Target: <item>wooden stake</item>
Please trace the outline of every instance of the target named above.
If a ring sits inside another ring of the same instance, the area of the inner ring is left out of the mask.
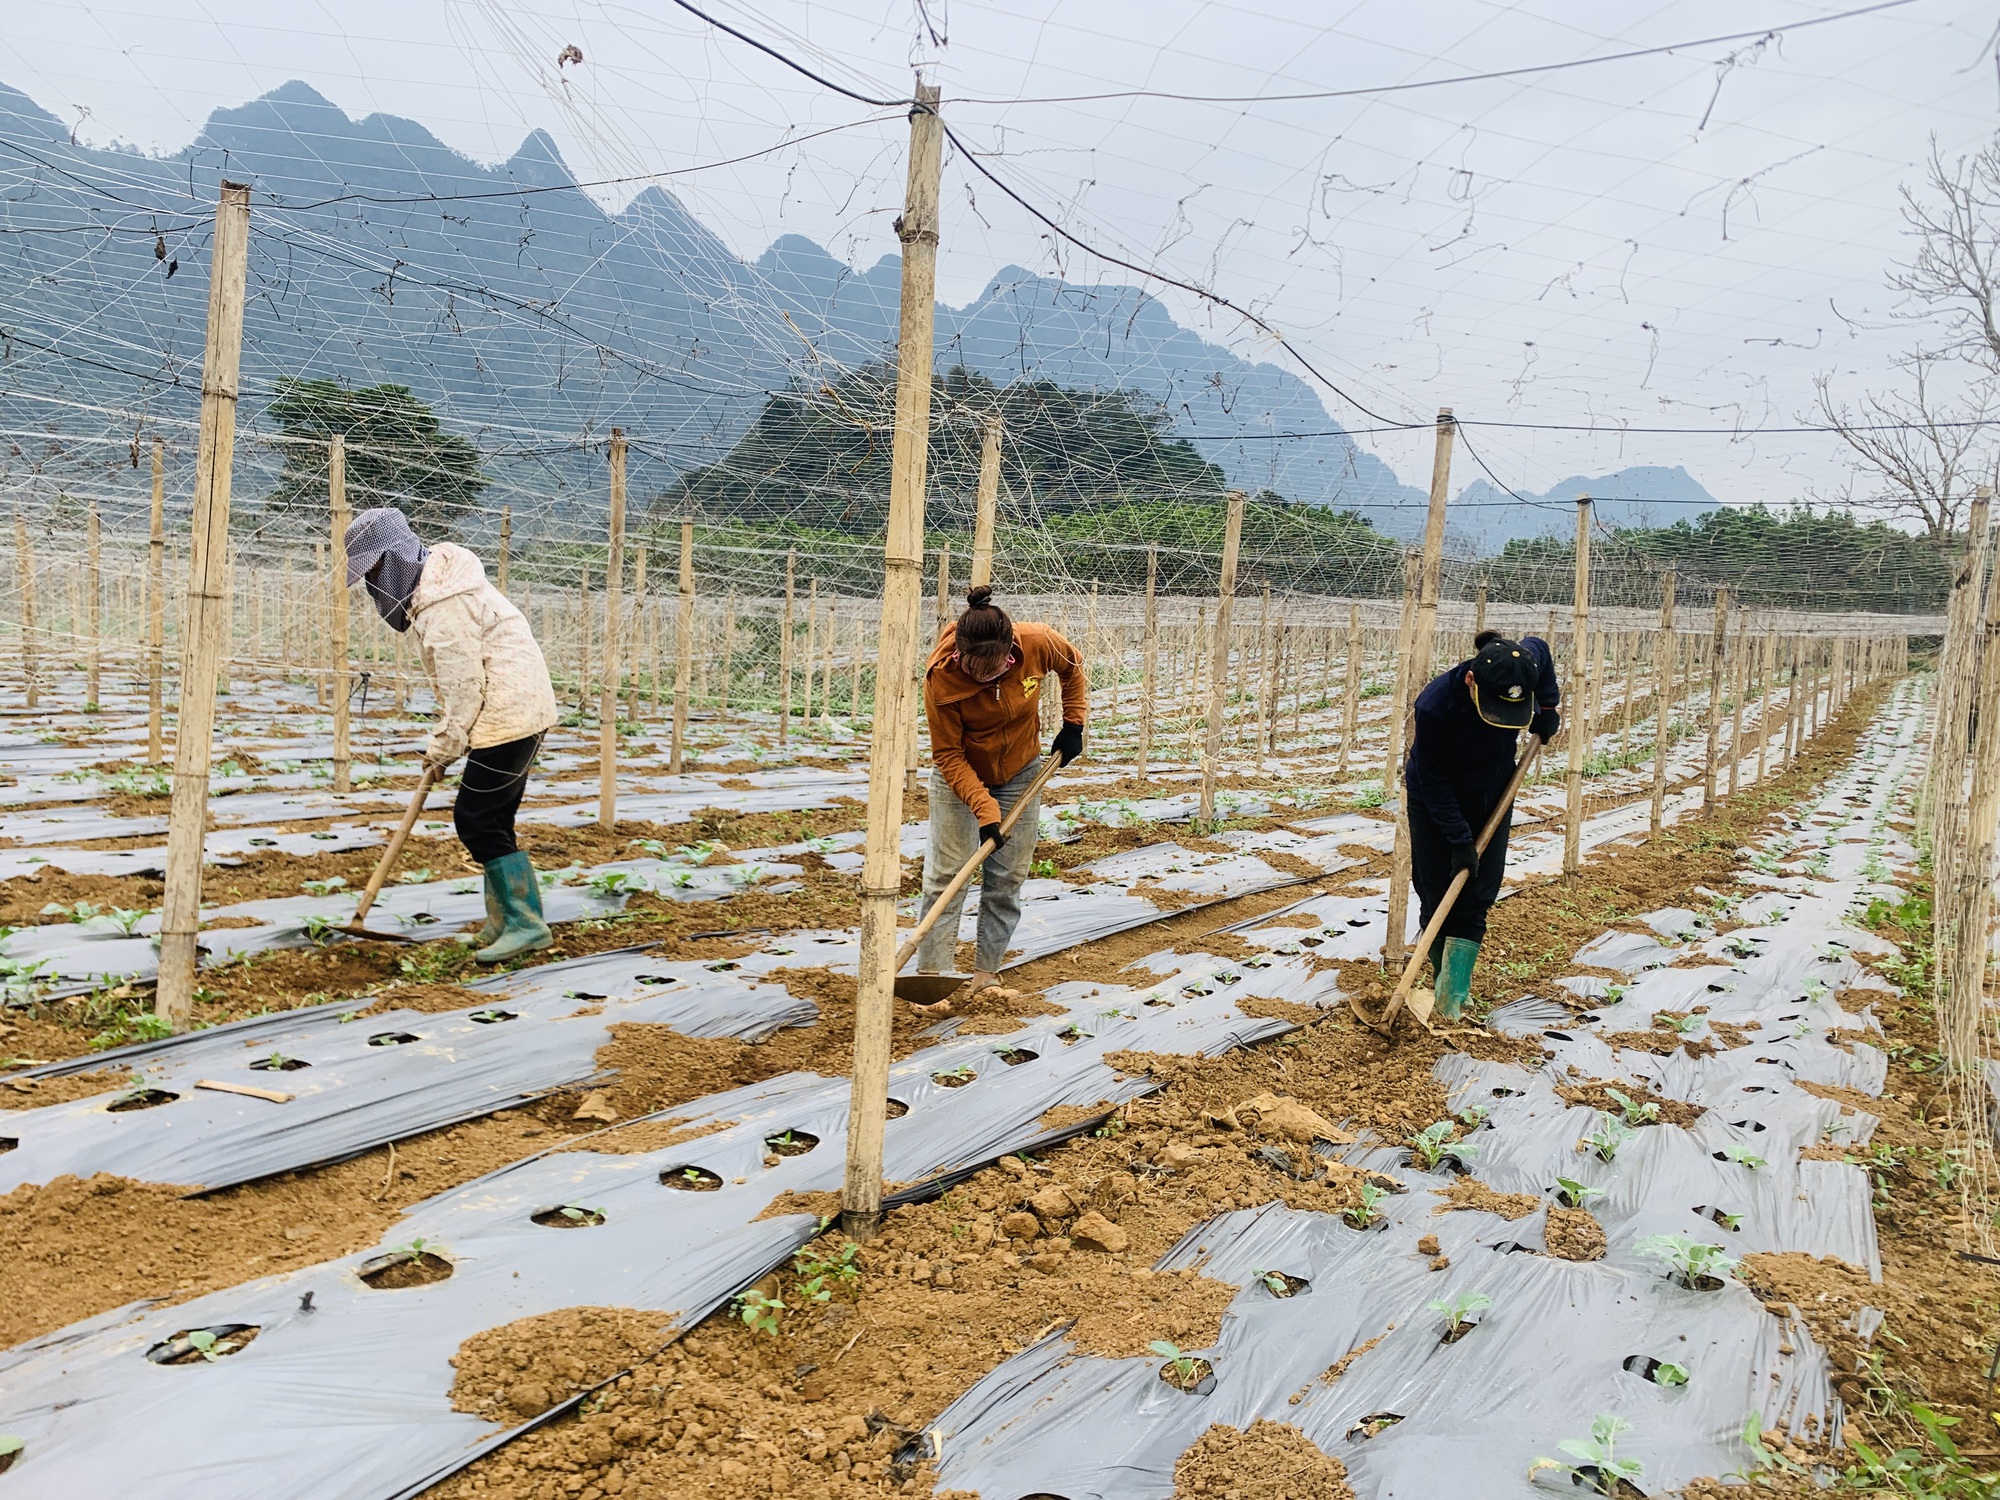
[[[1569,725],[1563,871],[1566,876],[1580,873],[1584,763],[1589,741],[1587,720],[1589,701],[1586,676],[1589,646],[1590,564],[1592,500],[1586,494],[1577,497],[1572,655],[1570,669],[1575,708]]]
[[[858,1240],[872,1239],[881,1220],[883,1145],[893,1017],[897,901],[901,885],[900,829],[903,811],[905,746],[913,736],[922,582],[922,554],[930,417],[942,128],[937,87],[919,83],[912,111],[905,212],[897,226],[904,248],[890,498],[884,557],[884,577],[863,870],[853,1069],[841,1220],[842,1231]]]
[[[1137,779],[1146,780],[1154,730],[1159,638],[1159,622],[1157,593],[1158,561],[1158,544],[1149,544],[1147,551],[1147,571],[1141,656],[1141,679],[1136,767]]]
[[[686,733],[689,719],[689,693],[692,681],[692,664],[695,599],[694,528],[692,520],[683,520],[681,527],[681,548],[679,578],[680,597],[677,624],[677,649],[669,774],[682,773]]]
[[[1650,832],[1657,837],[1662,828],[1670,742],[1670,691],[1672,671],[1676,656],[1676,641],[1674,629],[1675,569],[1670,566],[1663,572],[1660,623],[1655,652],[1655,753],[1650,811]]]
[[[627,444],[622,428],[614,427],[610,431],[608,539],[599,734],[600,763],[598,827],[609,831],[615,827],[617,794],[616,777],[621,660],[624,637],[622,604],[626,510]],[[677,738],[673,757],[678,763],[679,743]],[[683,536],[691,536],[691,527]]]
[[[1350,604],[1346,642],[1344,668],[1345,672],[1340,751],[1335,778],[1344,781],[1350,772],[1351,754],[1358,730],[1358,713],[1362,649],[1363,643],[1358,604]]]
[[[788,549],[786,556],[784,602],[779,643],[780,675],[778,742],[782,747],[788,741],[792,691],[794,613],[795,603],[795,550]]]
[[[211,277],[202,378],[202,396],[183,637],[184,651],[161,919],[156,1013],[177,1031],[185,1030],[193,1015],[203,855],[219,655],[228,611],[227,581],[229,518],[249,220],[249,186],[222,182],[211,245]]]
[[[17,510],[14,518],[17,553],[17,564],[20,598],[20,628],[22,665],[25,680],[24,705],[32,710],[39,704],[39,686],[35,637],[35,605],[36,583],[33,548],[25,522]]]
[[[936,622],[934,636],[941,635],[944,628],[952,620],[950,579],[951,565],[951,550],[948,543],[941,546],[938,554],[937,573]]]
[[[510,586],[511,546],[511,506],[503,506],[500,523],[496,567],[497,589],[504,596],[508,595]]]
[[[1712,812],[1717,790],[1717,761],[1722,711],[1722,692],[1730,594],[1726,587],[1719,587],[1716,592],[1713,629],[1709,662],[1707,732],[1702,805],[1704,815]]]
[[[102,614],[101,541],[99,511],[93,501],[87,511],[87,544],[86,615],[89,642],[87,664],[86,711],[97,712],[100,705]]]
[[[345,463],[344,436],[336,434],[329,440],[328,463],[330,515],[329,570],[327,576],[327,597],[329,616],[329,662],[332,699],[332,790],[340,794],[351,790],[351,700],[349,594],[346,581],[347,556],[344,538],[349,522],[349,509],[345,488]]]
[[[986,421],[983,435],[977,494],[974,541],[968,588],[991,582],[996,526],[1002,427],[998,416]]]
[[[632,597],[631,622],[626,632],[632,649],[628,653],[628,664],[625,670],[627,717],[636,724],[639,720],[640,681],[646,660],[647,584],[648,546],[641,542],[635,548]],[[725,654],[725,698],[727,675]]]
[[[1241,491],[1228,491],[1227,515],[1211,655],[1208,710],[1202,759],[1198,817],[1204,833],[1215,823],[1215,788],[1221,752],[1230,668],[1232,603],[1235,590],[1245,498]]]
[[[1737,607],[1737,623],[1731,694],[1733,716],[1729,744],[1728,793],[1733,796],[1738,788],[1742,748],[1744,702],[1748,682],[1747,611]]]
[[[163,760],[163,674],[165,609],[164,546],[164,441],[156,436],[152,448],[152,484],[148,562],[148,737],[147,764],[160,765]]]
[[[1487,611],[1487,587],[1484,583],[1477,588],[1475,614],[1475,636],[1484,631]]]

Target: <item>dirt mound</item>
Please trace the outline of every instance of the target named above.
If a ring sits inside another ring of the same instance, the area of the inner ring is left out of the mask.
[[[20,1078],[0,1080],[0,1110],[22,1110],[75,1101],[129,1086],[133,1076],[126,1070],[95,1070],[88,1072],[40,1079]]]
[[[1343,1463],[1323,1452],[1294,1427],[1259,1418],[1245,1431],[1219,1424],[1211,1427],[1175,1462],[1174,1500],[1355,1500]]]
[[[1656,1114],[1656,1123],[1685,1127],[1690,1126],[1706,1112],[1706,1108],[1657,1094],[1643,1083],[1623,1080],[1590,1079],[1559,1086],[1555,1092],[1569,1105],[1595,1109],[1614,1116],[1622,1116],[1625,1106],[1610,1094],[1615,1089],[1643,1111],[1649,1106]]]
[[[1545,1244],[1549,1254],[1556,1258],[1572,1261],[1594,1261],[1604,1257],[1608,1245],[1602,1225],[1587,1210],[1556,1207],[1550,1209],[1545,1230]]]
[[[1532,1195],[1500,1193],[1475,1177],[1463,1176],[1455,1178],[1442,1190],[1440,1202],[1433,1212],[1442,1213],[1458,1210],[1472,1210],[1489,1212],[1509,1221],[1525,1218],[1541,1207],[1541,1200]]]
[[[527,1318],[476,1334],[462,1344],[451,1362],[458,1372],[451,1392],[453,1408],[509,1425],[535,1416],[655,1355],[672,1337],[672,1315],[621,1308],[582,1307]]]

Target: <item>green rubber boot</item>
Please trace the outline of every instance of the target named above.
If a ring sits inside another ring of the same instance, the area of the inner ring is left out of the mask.
[[[476,951],[474,958],[480,963],[495,963],[550,946],[554,939],[542,915],[538,881],[527,853],[516,851],[486,865],[487,877],[500,905],[503,922],[501,931],[492,943]]]
[[[495,942],[501,934],[505,924],[504,914],[499,897],[494,865],[490,864],[482,868],[486,919],[485,923],[476,935],[469,939],[469,945],[475,948],[483,948]]]
[[[1470,983],[1480,948],[1480,943],[1454,937],[1444,939],[1442,964],[1436,989],[1436,1014],[1445,1021],[1458,1021],[1471,998]]]

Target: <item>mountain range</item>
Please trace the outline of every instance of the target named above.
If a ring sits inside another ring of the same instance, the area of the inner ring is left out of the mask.
[[[771,394],[799,378],[893,356],[901,265],[894,255],[857,270],[805,237],[786,234],[746,263],[667,190],[652,185],[614,214],[583,190],[546,132],[532,132],[507,162],[487,167],[451,149],[417,122],[378,113],[356,121],[303,83],[291,82],[244,106],[216,111],[190,146],[167,157],[77,144],[54,114],[0,84],[0,487],[16,496],[94,494],[114,510],[140,497],[139,428],[150,423],[191,461],[207,294],[207,246],[217,184],[224,177],[254,186],[237,491],[247,502],[271,488],[281,460],[259,415],[282,375],[405,384],[478,445],[494,484],[483,499],[561,528],[602,508],[602,444],[614,424],[630,434],[635,493],[661,491],[680,470],[721,457]],[[1179,325],[1162,303],[1136,287],[1068,282],[1005,266],[967,306],[937,308],[937,364],[964,364],[1001,383],[1032,377],[1088,389],[1133,388],[1162,403],[1186,435],[1239,486],[1360,513],[1396,536],[1419,533],[1426,497],[1341,431],[1312,388],[1289,370],[1245,359]],[[1565,531],[1579,484],[1655,521],[1717,504],[1683,469],[1633,468],[1518,498],[1479,480],[1463,491],[1454,542],[1490,550],[1511,536]]]

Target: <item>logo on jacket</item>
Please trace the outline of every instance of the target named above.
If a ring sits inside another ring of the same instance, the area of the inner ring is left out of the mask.
[[[1034,696],[1038,689],[1041,678],[1037,676],[1030,676],[1022,678],[1023,693],[1028,696]]]

